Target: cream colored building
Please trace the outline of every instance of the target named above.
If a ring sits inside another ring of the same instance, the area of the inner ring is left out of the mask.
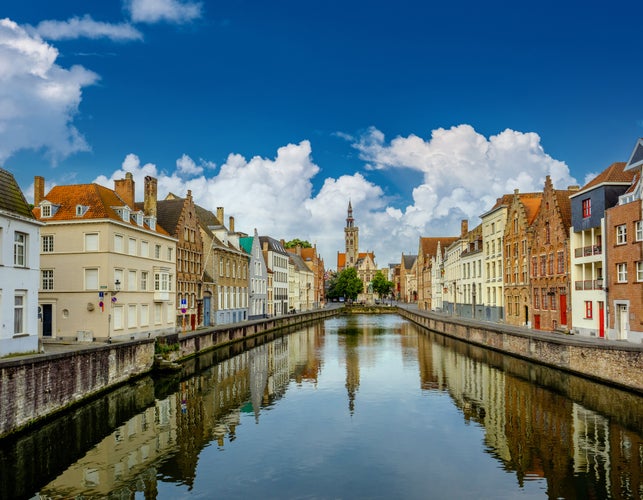
[[[175,330],[175,310],[173,285],[176,274],[176,240],[156,224],[155,200],[146,200],[146,210],[134,210],[134,181],[129,173],[126,178],[116,182],[115,191],[96,184],[57,186],[44,195],[44,178],[35,178],[34,213],[37,219],[45,224],[41,231],[40,245],[41,255],[41,277],[39,299],[41,314],[49,319],[47,325],[43,320],[42,337],[70,338],[83,341],[99,340],[106,341],[147,337]]]

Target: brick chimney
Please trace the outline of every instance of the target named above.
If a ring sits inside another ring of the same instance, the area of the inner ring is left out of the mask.
[[[231,216],[229,218],[229,231],[232,233],[234,233],[235,229],[234,224],[234,218],[235,217]]]
[[[45,181],[44,177],[40,176],[34,176],[34,206],[38,206],[41,201],[43,200],[44,196],[45,185]]]
[[[146,176],[144,182],[144,215],[148,217],[157,217],[157,179],[150,176]]]
[[[468,232],[468,220],[466,219],[462,219],[461,222],[461,237],[465,237]]]
[[[122,199],[125,204],[131,208],[135,208],[135,183],[131,172],[127,172],[125,179],[115,180],[115,191],[118,196]]]

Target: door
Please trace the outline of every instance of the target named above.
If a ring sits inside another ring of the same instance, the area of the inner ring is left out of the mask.
[[[628,310],[627,305],[619,304],[618,307],[618,316],[619,322],[618,335],[618,339],[625,340],[627,339],[628,319]]]
[[[209,296],[205,296],[203,302],[204,326],[211,326],[210,318],[211,316],[211,297]]]
[[[52,304],[42,304],[42,333],[43,337],[52,337]]]
[[[534,327],[536,330],[540,330],[540,316],[539,314],[535,314],[534,317]]]
[[[600,301],[598,302],[599,318],[598,317],[599,325],[599,335],[600,339],[605,337],[605,325],[604,306],[604,302]]]
[[[562,293],[559,297],[560,313],[560,324],[563,325],[567,325],[567,304],[566,295]]]

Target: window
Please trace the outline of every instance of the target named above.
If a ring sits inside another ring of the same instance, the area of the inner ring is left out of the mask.
[[[617,275],[617,282],[620,283],[626,283],[627,281],[627,264],[625,263],[619,263],[616,265]]]
[[[635,223],[635,240],[638,241],[643,241],[643,220],[640,220]]]
[[[112,310],[113,311],[112,315],[113,319],[113,326],[114,330],[118,330],[123,329],[123,306],[115,305]]]
[[[14,266],[21,267],[26,267],[26,251],[27,235],[24,233],[16,232],[14,238]]]
[[[532,275],[533,277],[537,277],[538,275],[538,266],[537,257],[532,257]]]
[[[557,273],[560,274],[564,274],[565,270],[564,252],[560,250],[557,254]]]
[[[52,216],[52,214],[51,205],[47,203],[41,206],[41,216],[44,218],[48,218]]]
[[[157,245],[159,244],[155,245],[154,253],[154,257],[157,259],[160,259],[161,249],[161,245]]]
[[[147,304],[141,304],[140,319],[140,326],[147,326],[149,323],[149,305]]]
[[[114,251],[117,252],[122,253],[123,251],[124,246],[123,237],[122,235],[115,235],[114,238]]]
[[[137,307],[135,304],[131,304],[129,305],[128,306],[128,311],[127,324],[128,328],[135,328],[137,324]]]
[[[89,207],[81,205],[77,205],[76,208],[76,216],[81,217],[86,213]]]
[[[637,262],[636,263],[637,282],[642,282],[643,280],[643,261],[639,261]]]
[[[592,199],[589,198],[582,200],[582,213],[583,218],[587,218],[591,216],[591,200]]]
[[[550,242],[550,226],[549,222],[546,222],[545,225],[545,243],[549,244]]]
[[[124,289],[124,283],[123,270],[121,269],[114,269],[114,286],[116,289],[116,282],[120,282],[121,289]]]
[[[146,241],[141,241],[140,251],[141,253],[140,255],[143,257],[149,257],[149,243]]]
[[[168,247],[167,252],[167,259],[168,261],[172,261],[173,259],[173,249],[172,247]]]
[[[534,308],[537,309],[541,308],[540,307],[540,297],[539,290],[538,288],[534,288],[533,293]]]
[[[43,291],[49,291],[54,289],[54,270],[41,270],[41,287]]]
[[[154,290],[161,292],[170,292],[169,279],[169,274],[162,272],[155,272],[154,277]]]
[[[542,288],[541,291],[541,297],[542,309],[545,310],[548,308],[548,301],[547,290],[544,288]]]
[[[546,259],[547,259],[546,255],[541,255],[540,258],[540,274],[541,276],[545,276],[546,274]]]
[[[88,268],[84,270],[85,290],[98,290],[98,268]]]
[[[160,324],[162,320],[162,304],[160,303],[155,303],[154,306],[154,323],[156,324]]]
[[[588,319],[592,319],[593,316],[592,301],[585,301],[585,318]]]
[[[137,272],[134,270],[129,270],[128,273],[128,285],[127,289],[130,291],[134,291],[136,290],[137,280]]]
[[[554,254],[552,253],[549,254],[548,263],[548,273],[549,275],[553,275],[554,273]]]
[[[129,255],[136,255],[136,239],[132,238],[129,238],[128,241],[128,251]]]
[[[148,271],[141,271],[140,290],[142,291],[146,291],[147,289],[148,275],[149,275]]]
[[[52,235],[43,235],[41,239],[42,247],[42,252],[45,253],[50,253],[54,251],[54,236]]]
[[[26,326],[26,292],[16,292],[14,299],[14,335],[23,334],[27,332],[25,332]]]
[[[85,251],[88,252],[99,251],[99,237],[98,233],[87,233],[84,235],[85,241]]]
[[[616,226],[616,241],[617,245],[624,244],[627,242],[627,229],[626,224],[621,224],[623,225]]]

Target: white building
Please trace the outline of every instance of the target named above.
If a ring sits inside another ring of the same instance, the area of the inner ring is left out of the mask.
[[[0,357],[11,354],[37,352],[39,335],[38,297],[40,257],[39,259],[40,225],[32,214],[24,197],[12,174],[0,168]]]

